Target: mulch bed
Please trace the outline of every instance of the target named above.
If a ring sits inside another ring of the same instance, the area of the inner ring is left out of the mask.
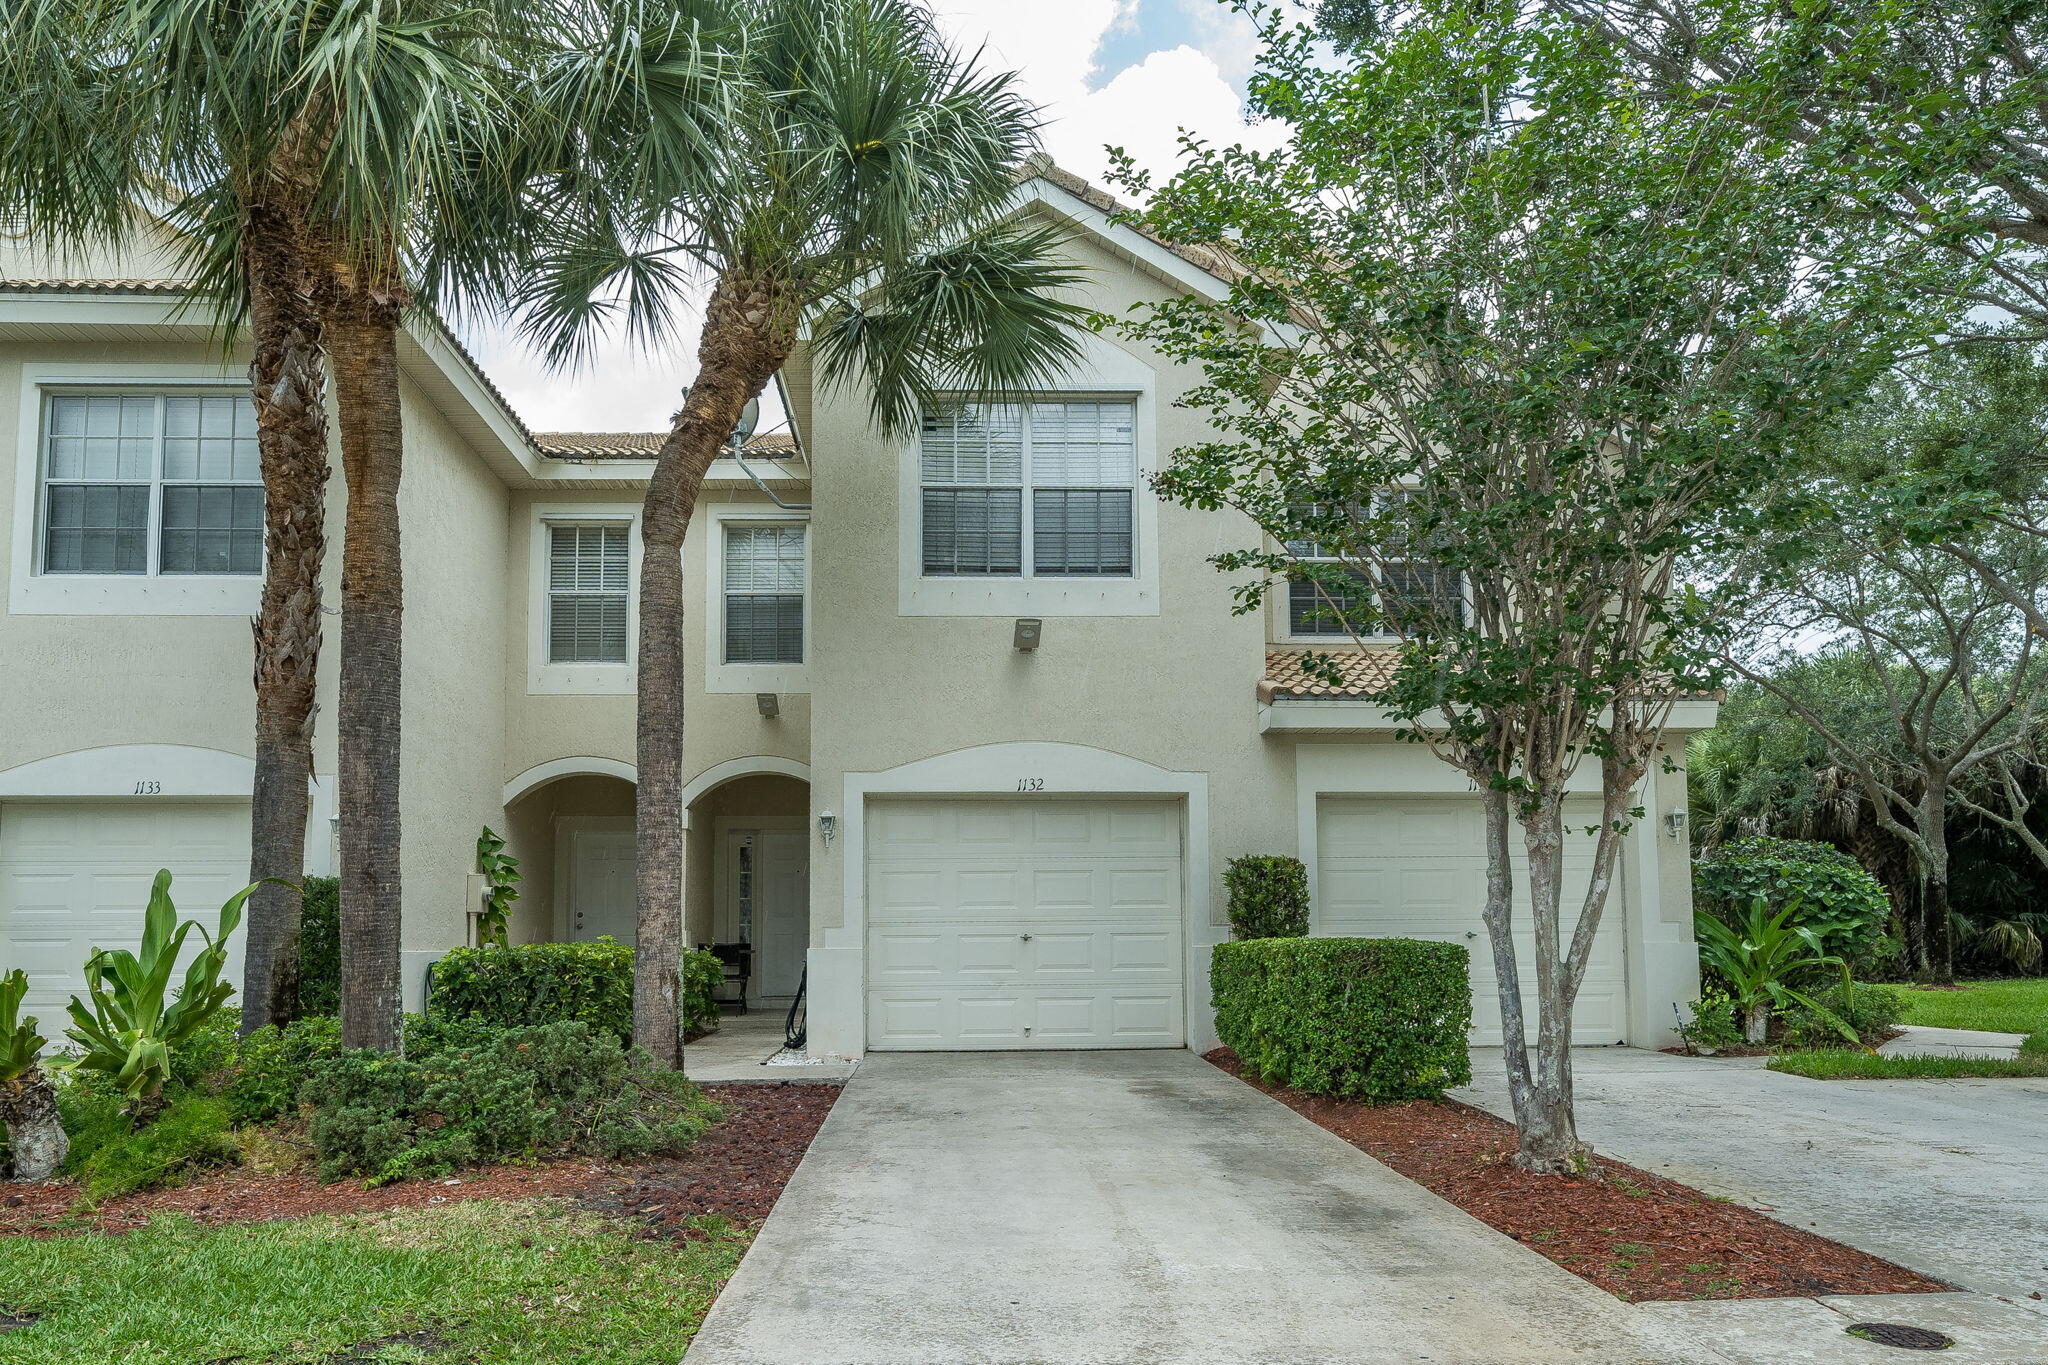
[[[1596,1158],[1602,1179],[1569,1179],[1519,1171],[1508,1162],[1516,1147],[1512,1124],[1455,1101],[1419,1101],[1380,1106],[1302,1094],[1248,1077],[1229,1049],[1216,1049],[1205,1059],[1261,1090],[1462,1210],[1626,1301],[1760,1298],[1946,1291],[1950,1286],[1664,1178],[1615,1161]]]
[[[256,1222],[331,1213],[355,1213],[482,1199],[567,1198],[586,1208],[642,1224],[651,1234],[676,1239],[689,1237],[688,1221],[709,1214],[747,1225],[765,1218],[841,1091],[836,1084],[790,1083],[707,1085],[704,1089],[729,1115],[684,1156],[621,1162],[574,1159],[474,1169],[455,1177],[404,1182],[370,1189],[352,1181],[324,1184],[308,1173],[260,1175],[230,1168],[179,1187],[111,1199],[90,1213],[74,1211],[78,1191],[72,1182],[0,1186],[0,1235],[56,1235],[85,1230],[120,1232],[140,1227],[159,1214],[178,1213],[205,1224]]]

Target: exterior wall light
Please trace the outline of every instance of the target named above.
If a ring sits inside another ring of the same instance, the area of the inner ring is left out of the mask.
[[[818,826],[821,837],[825,843],[830,844],[835,836],[836,832],[836,817],[833,812],[828,810],[821,813],[818,817]]]
[[[1664,818],[1667,831],[1673,841],[1683,840],[1689,813],[1683,808],[1673,808],[1667,812]]]
[[[770,692],[762,692],[756,694],[757,709],[763,718],[775,718],[779,713],[779,699],[778,694]]]
[[[1013,632],[1013,647],[1020,652],[1033,652],[1038,646],[1042,637],[1043,624],[1041,618],[1018,618],[1015,622]]]

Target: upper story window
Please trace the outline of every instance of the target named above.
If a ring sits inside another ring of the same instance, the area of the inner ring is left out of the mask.
[[[1382,590],[1376,594],[1368,575],[1349,566],[1316,579],[1294,578],[1288,584],[1288,634],[1293,637],[1312,638],[1391,636],[1405,605],[1434,601],[1458,623],[1464,620],[1465,606],[1460,575],[1412,551],[1406,555],[1389,554],[1379,566]],[[1293,558],[1304,563],[1339,565],[1343,558],[1312,537],[1288,541],[1285,548]],[[1379,495],[1386,499],[1408,496],[1398,489]]]
[[[43,483],[40,567],[44,574],[173,576],[261,574],[263,553],[263,496],[254,404],[246,393],[57,392],[44,397],[41,460]]]
[[[1137,470],[1135,405],[1131,402],[1074,400],[962,406],[924,415],[920,450],[923,572],[929,576],[1059,577],[1064,576],[1130,577],[1134,568],[1134,502]]]
[[[735,520],[724,522],[722,589],[724,600],[724,662],[739,664],[796,664],[804,660],[804,602],[806,571],[806,529],[803,525],[761,524]]]
[[[547,660],[550,664],[627,663],[629,642],[630,538],[626,524],[548,524]]]

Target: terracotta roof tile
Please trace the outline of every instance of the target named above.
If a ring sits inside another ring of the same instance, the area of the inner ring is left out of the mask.
[[[1042,178],[1107,214],[1127,213],[1133,209],[1101,188],[1058,166],[1046,154],[1040,153],[1027,158],[1016,173],[1019,183],[1034,178]],[[1249,272],[1221,246],[1182,243],[1170,241],[1134,224],[1135,230],[1160,246],[1229,285]]]
[[[0,293],[71,293],[175,295],[187,292],[187,283],[173,279],[139,279],[34,278],[8,279],[0,277]]]
[[[1257,688],[1261,703],[1279,699],[1337,699],[1369,697],[1384,689],[1393,677],[1398,656],[1392,649],[1333,649],[1324,651],[1268,650],[1263,678]],[[1304,667],[1304,661],[1311,652],[1334,662],[1344,682],[1338,687]]]
[[[543,455],[559,458],[590,459],[652,459],[669,433],[658,432],[544,432],[534,434],[535,445]],[[746,442],[747,454],[770,458],[794,453],[797,448],[793,434],[786,432],[757,433]]]

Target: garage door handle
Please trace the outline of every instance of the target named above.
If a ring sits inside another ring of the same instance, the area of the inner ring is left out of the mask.
[[[1028,933],[1020,934],[1020,940],[1027,942],[1032,941],[1033,935]]]
[[[1476,939],[1478,935],[1477,935],[1476,931],[1467,931],[1464,936],[1469,940]]]

